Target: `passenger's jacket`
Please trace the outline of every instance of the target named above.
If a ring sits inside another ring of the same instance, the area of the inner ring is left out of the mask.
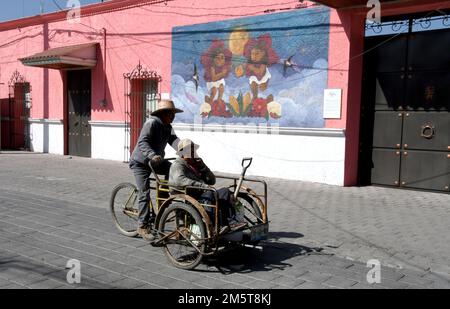
[[[169,178],[169,184],[171,188],[182,190],[187,186],[194,186],[206,188],[210,185],[214,185],[216,181],[215,175],[211,171],[205,164],[201,159],[197,159],[197,163],[194,169],[189,166],[185,160],[181,158],[177,158],[172,164],[170,169]]]
[[[159,117],[151,116],[151,118],[144,124],[135,148],[131,156],[131,160],[147,165],[149,161],[156,155],[159,155],[164,158],[165,154],[165,149],[168,143],[175,148],[174,142],[178,139],[173,130],[171,125],[164,124]]]

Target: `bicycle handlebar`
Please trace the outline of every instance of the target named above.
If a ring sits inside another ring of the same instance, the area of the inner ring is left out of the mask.
[[[152,165],[152,163],[151,165],[149,161],[149,164],[148,164],[151,170],[153,175],[154,175],[157,182],[158,184],[160,181],[160,180],[157,173],[155,171]],[[165,160],[168,161],[173,161],[177,159],[175,158],[164,158],[163,161]]]
[[[247,158],[243,158],[242,163],[243,170],[242,175],[245,176],[246,170],[251,166],[253,158],[249,157],[245,157]],[[247,160],[248,162],[248,163],[246,166],[245,163]]]

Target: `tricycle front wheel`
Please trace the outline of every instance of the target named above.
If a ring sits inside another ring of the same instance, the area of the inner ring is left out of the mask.
[[[119,232],[126,236],[133,237],[137,236],[137,222],[139,213],[137,200],[138,196],[138,191],[135,185],[128,183],[121,183],[114,188],[111,195],[110,202],[110,209],[112,216],[114,222]]]

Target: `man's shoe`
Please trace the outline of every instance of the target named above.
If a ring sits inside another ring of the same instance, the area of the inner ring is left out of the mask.
[[[226,225],[227,226],[222,226],[219,231],[219,235],[222,235],[230,231],[231,230],[230,226]]]
[[[144,240],[149,241],[153,241],[155,240],[155,236],[150,232],[148,226],[142,226],[137,229],[138,236],[139,234]]]
[[[234,223],[230,223],[230,227],[232,231],[236,231],[244,228],[247,227],[247,222],[232,222]]]

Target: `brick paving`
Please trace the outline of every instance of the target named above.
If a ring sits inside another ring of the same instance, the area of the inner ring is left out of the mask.
[[[168,288],[205,288],[238,289],[293,288],[297,289],[322,288],[382,289],[387,288],[450,288],[450,236],[448,232],[450,224],[450,196],[445,194],[374,187],[361,187],[344,188],[311,183],[269,179],[269,200],[270,236],[261,250],[246,248],[220,254],[217,258],[205,260],[195,271],[185,271],[174,268],[166,259],[161,249],[152,247],[139,238],[128,238],[118,233],[112,223],[108,209],[109,196],[113,187],[119,182],[133,182],[133,177],[126,164],[118,162],[22,152],[1,152],[0,157],[0,288],[101,288],[142,288],[147,289]],[[71,258],[81,261],[81,284],[69,284],[66,279],[67,273],[66,264]],[[366,264],[369,259],[378,259],[381,263],[381,284],[367,284],[366,276],[369,269]]]

